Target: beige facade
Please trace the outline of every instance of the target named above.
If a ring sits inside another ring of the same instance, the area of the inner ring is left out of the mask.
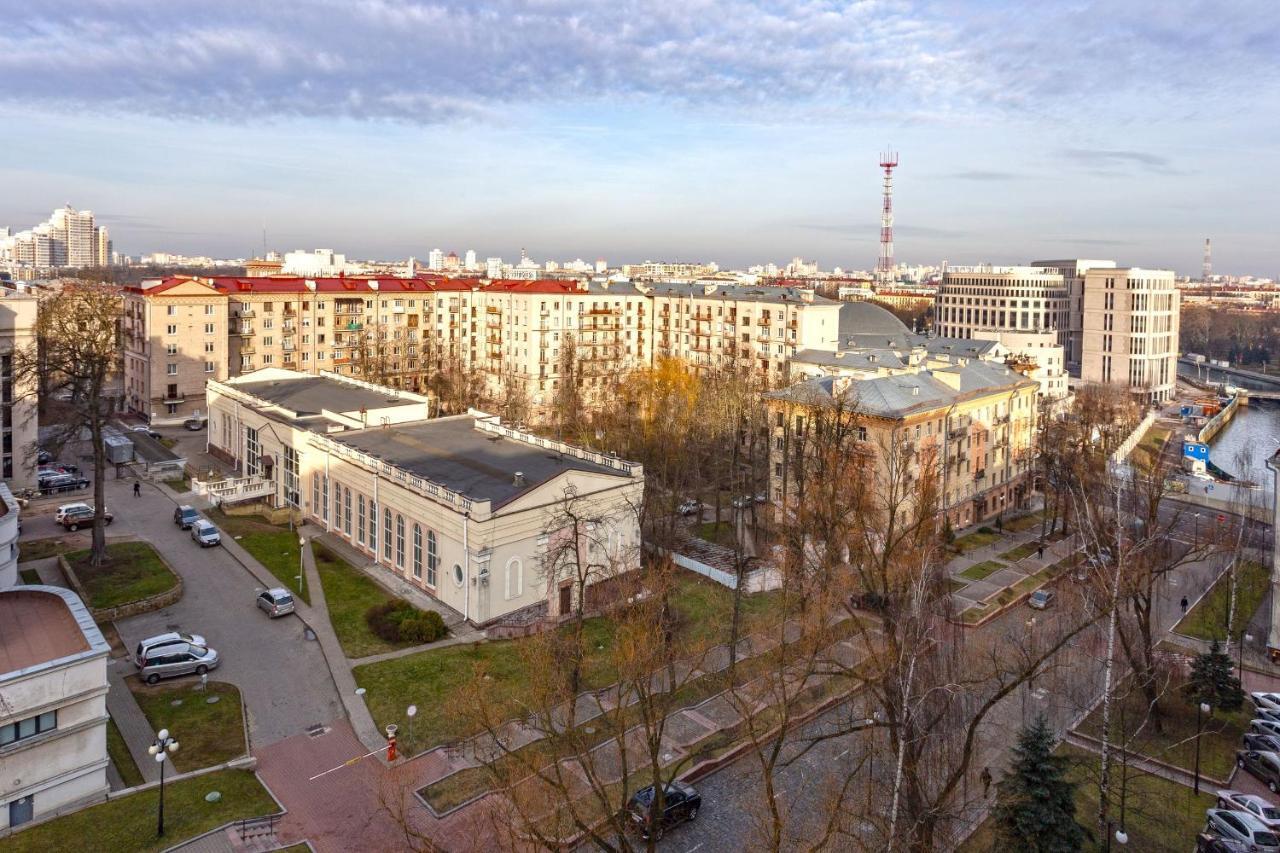
[[[0,439],[2,443],[2,477],[12,489],[32,488],[36,485],[35,468],[38,427],[37,402],[33,388],[15,373],[14,353],[29,348],[34,340],[38,309],[38,299],[35,295],[21,294],[0,290]]]
[[[937,292],[935,326],[938,336],[970,339],[977,331],[1053,331],[1058,337],[1058,343],[1067,349],[1070,338],[1070,301],[1068,288],[1061,274],[1033,267],[1011,267],[997,270],[970,272],[958,271],[945,273]]]
[[[171,424],[204,414],[204,384],[207,379],[225,378],[228,364],[228,306],[226,297],[208,284],[194,280],[176,280],[173,284],[144,291],[140,288],[126,288],[123,302],[124,372],[126,406],[148,418],[152,424]]]
[[[276,505],[294,505],[304,517],[343,538],[389,572],[424,590],[474,624],[553,619],[566,615],[566,578],[553,562],[563,543],[566,509],[591,522],[579,543],[610,567],[609,573],[628,571],[639,566],[640,534],[636,512],[644,486],[641,466],[509,428],[482,412],[428,420],[429,399],[327,373],[319,377],[269,368],[226,382],[208,383],[210,450],[234,462],[247,477],[272,483],[269,494]]]
[[[1116,261],[1095,259],[1058,259],[1056,260],[1038,260],[1031,263],[1032,267],[1061,275],[1067,287],[1069,304],[1068,319],[1069,325],[1067,338],[1064,343],[1066,360],[1072,371],[1078,373],[1082,359],[1083,343],[1084,280],[1086,272],[1091,269],[1116,269]]]
[[[107,791],[106,709],[108,645],[81,600],[69,589],[28,584],[0,592],[0,719],[0,832],[104,797]]]
[[[1134,268],[1091,269],[1085,274],[1084,299],[1082,381],[1121,384],[1147,402],[1164,402],[1171,399],[1175,393],[1180,325],[1180,294],[1175,285],[1173,271]]]

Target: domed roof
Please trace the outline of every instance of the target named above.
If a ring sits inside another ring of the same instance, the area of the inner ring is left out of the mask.
[[[845,302],[840,306],[839,331],[841,337],[848,335],[860,335],[893,336],[910,334],[910,329],[890,311],[883,307],[868,301]]]

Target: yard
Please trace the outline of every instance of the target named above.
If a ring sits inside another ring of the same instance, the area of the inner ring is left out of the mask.
[[[1205,640],[1226,638],[1226,623],[1230,609],[1231,573],[1224,573],[1207,594],[1203,596],[1175,628],[1175,632]],[[1265,567],[1255,562],[1241,562],[1237,574],[1237,595],[1235,623],[1231,636],[1233,642],[1238,641],[1243,630],[1266,596],[1269,584],[1269,572]]]
[[[986,546],[1000,540],[1003,535],[990,528],[984,527],[977,531],[956,539],[953,546],[956,551],[961,554]]]
[[[301,568],[301,556],[298,533],[287,526],[273,525],[259,518],[229,515],[219,510],[211,509],[205,514],[225,535],[234,539],[265,567],[282,585],[301,597],[306,603],[310,603],[309,592],[300,586],[297,579]]]
[[[366,622],[365,613],[370,607],[395,598],[371,579],[322,545],[313,543],[312,547],[324,592],[331,622],[346,656],[354,659],[396,650],[414,644],[405,642],[394,643],[384,640],[373,633]]]
[[[1007,568],[1006,564],[993,560],[988,560],[973,565],[958,574],[959,576],[971,581],[979,581],[1002,569]]]
[[[165,837],[156,838],[156,824],[159,792],[153,788],[82,810],[20,832],[0,842],[5,853],[42,853],[46,851],[91,849],[143,853],[161,850],[234,820],[276,813],[281,809],[251,771],[224,770],[191,779],[167,783],[165,787]],[[213,791],[221,793],[220,800],[211,804],[204,796]]]
[[[244,724],[239,691],[233,685],[222,682],[208,681],[207,692],[200,690],[198,682],[172,683],[160,686],[147,686],[131,675],[126,681],[151,725],[153,730],[168,729],[179,742],[179,748],[172,756],[173,765],[180,773],[216,765],[242,756],[247,752],[244,734]],[[207,701],[215,696],[218,701],[211,703]]]
[[[1036,553],[1040,547],[1039,542],[1034,540],[1018,546],[1000,555],[1000,559],[1013,562],[1019,561]]]
[[[1115,766],[1111,780],[1112,800],[1109,811],[1118,828],[1120,788],[1123,774],[1125,801],[1125,830],[1129,837],[1127,849],[1138,851],[1190,850],[1194,844],[1195,834],[1204,826],[1206,809],[1214,806],[1214,796],[1203,787],[1198,798],[1191,788],[1130,768],[1122,774],[1120,766]],[[1076,820],[1089,834],[1082,850],[1125,849],[1105,844],[1096,826],[1099,802],[1099,756],[1089,751],[1062,744],[1057,752],[1070,758],[1068,777],[1078,783],[1075,796]],[[998,849],[993,822],[987,821],[959,848],[964,853],[983,853]]]
[[[733,523],[727,521],[713,522],[698,523],[695,528],[695,532],[698,538],[732,549],[736,547],[736,537]]]
[[[495,701],[512,700],[533,675],[522,651],[528,640],[511,640],[450,646],[353,668],[356,684],[367,689],[365,699],[379,728],[395,722],[406,735],[406,742],[415,752],[471,735],[463,716],[447,710],[458,688],[471,677],[477,666],[484,666]],[[728,589],[691,573],[683,574],[672,602],[680,615],[680,631],[695,642],[727,639],[732,610],[732,594]],[[590,650],[584,680],[584,690],[604,687],[616,680],[610,664],[614,624],[605,618],[586,619],[587,645]],[[776,594],[743,596],[743,637],[760,627],[778,605]],[[418,706],[411,743],[404,713],[409,704]]]
[[[88,564],[89,549],[68,553],[67,558],[88,595],[90,607],[96,609],[109,608],[136,601],[167,591],[177,584],[178,580],[151,545],[145,542],[116,542],[107,544],[109,561],[96,569]]]
[[[1042,510],[1004,522],[1004,526],[1006,530],[1017,532],[1021,532],[1039,527],[1043,524],[1044,518],[1044,511]]]

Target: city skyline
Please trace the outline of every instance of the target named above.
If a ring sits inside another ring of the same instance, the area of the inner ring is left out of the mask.
[[[1280,158],[1265,142],[1277,125],[1276,9],[1260,3],[1077,5],[1066,11],[990,4],[977,11],[953,3],[811,4],[712,2],[681,10],[658,5],[647,13],[503,3],[484,7],[371,3],[337,15],[319,5],[285,11],[227,3],[213,9],[138,2],[69,10],[29,7],[15,12],[0,39],[0,112],[8,128],[0,225],[27,228],[65,201],[94,210],[125,254],[163,251],[238,257],[261,251],[263,228],[272,249],[330,246],[353,257],[423,257],[434,246],[514,257],[522,246],[536,259],[709,259],[734,268],[804,255],[827,268],[872,269],[878,249],[879,151],[888,143],[902,153],[895,186],[897,257],[903,263],[1015,263],[1025,257],[1105,257],[1197,275],[1205,236],[1213,239],[1215,272],[1275,276],[1280,260],[1269,226],[1278,210],[1273,187],[1258,177],[1277,174]]]

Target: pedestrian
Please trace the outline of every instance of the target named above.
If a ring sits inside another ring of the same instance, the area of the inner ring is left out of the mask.
[[[1044,553],[1044,544],[1042,540],[1038,544],[1037,553],[1038,559],[1043,559]]]
[[[141,490],[139,481],[135,481],[133,485],[133,494],[135,498],[139,498]]]
[[[1187,612],[1189,605],[1188,598],[1184,595],[1181,599],[1180,604],[1181,610],[1183,615],[1185,616]]]
[[[1003,518],[1001,513],[997,520],[997,526],[1000,532],[1003,532]]]
[[[979,779],[982,783],[984,792],[983,794],[985,800],[989,795],[989,790],[993,780],[993,778],[989,767],[984,767]]]

